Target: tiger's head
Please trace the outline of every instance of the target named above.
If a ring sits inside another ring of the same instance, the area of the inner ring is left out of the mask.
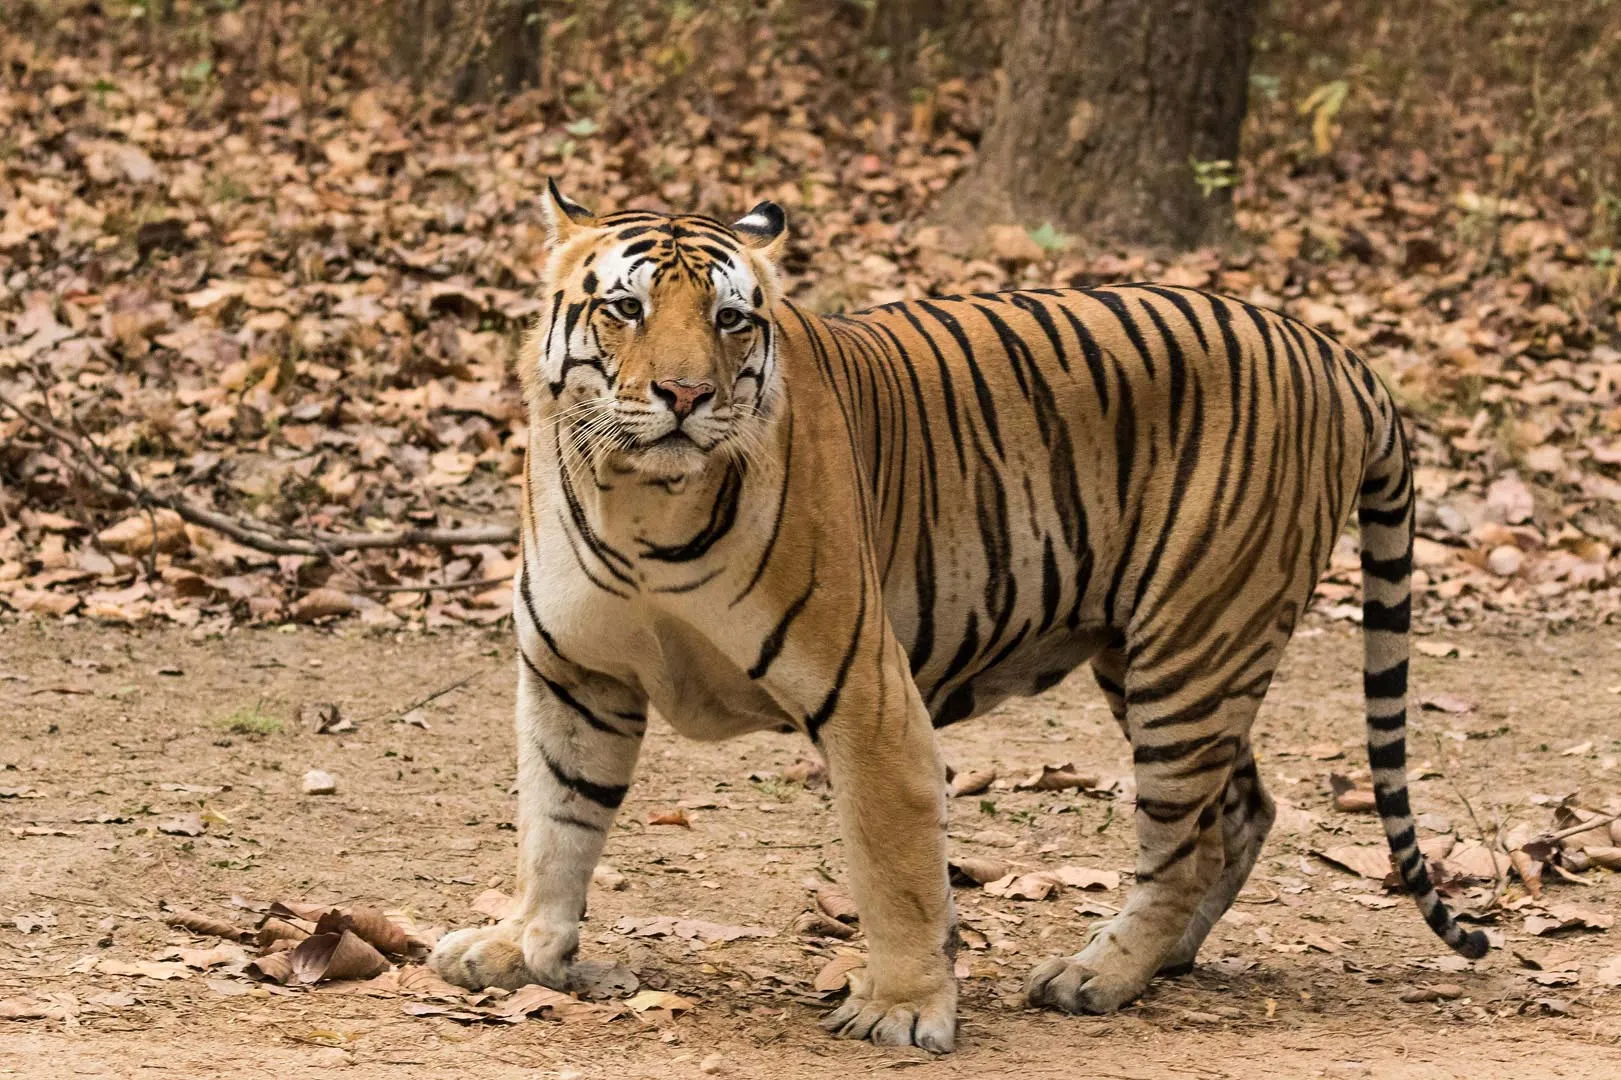
[[[552,182],[543,203],[550,244],[542,278],[546,304],[523,353],[525,393],[538,418],[566,445],[589,459],[667,479],[700,471],[717,454],[743,455],[758,441],[780,386],[772,309],[782,296],[776,262],[786,242],[785,214],[775,203],[763,202],[730,226],[704,216],[632,211],[597,216],[565,197]]]

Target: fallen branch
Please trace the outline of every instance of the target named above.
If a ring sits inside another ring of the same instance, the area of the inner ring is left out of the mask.
[[[512,580],[512,574],[506,576],[488,579],[466,579],[458,581],[442,583],[387,585],[373,585],[362,582],[349,587],[354,591],[365,594],[384,594],[399,593],[453,591],[481,588],[494,588]]]
[[[35,415],[0,393],[0,403],[31,428],[64,447],[74,456],[73,465],[105,494],[150,512],[154,508],[168,509],[188,523],[217,532],[246,547],[273,555],[299,555],[329,558],[335,553],[367,549],[393,549],[414,546],[439,547],[515,543],[519,537],[517,528],[486,526],[446,529],[406,529],[392,532],[364,533],[303,532],[275,528],[206,509],[181,498],[158,494],[133,476],[87,435],[83,438]]]

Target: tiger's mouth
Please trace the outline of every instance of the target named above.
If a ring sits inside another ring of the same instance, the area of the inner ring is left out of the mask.
[[[681,427],[675,427],[659,435],[635,440],[620,450],[619,455],[625,464],[635,471],[659,480],[686,476],[701,470],[708,462],[715,443],[704,445]]]

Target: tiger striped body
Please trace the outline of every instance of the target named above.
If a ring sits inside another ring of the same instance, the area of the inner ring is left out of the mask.
[[[730,229],[703,218],[624,213],[597,220],[555,195],[550,308],[522,357],[531,418],[522,570],[517,581],[521,913],[502,925],[448,936],[433,956],[440,973],[465,985],[566,984],[590,872],[630,778],[650,707],[685,734],[710,739],[773,726],[804,730],[826,754],[871,960],[827,1025],[842,1034],[949,1050],[953,1036],[943,772],[931,729],[984,712],[1009,695],[1038,693],[1089,660],[1134,753],[1140,856],[1129,903],[1078,955],[1039,966],[1029,997],[1072,1011],[1109,1011],[1136,996],[1157,971],[1184,969],[1245,881],[1274,815],[1250,751],[1249,728],[1283,649],[1352,510],[1363,525],[1369,746],[1380,810],[1404,880],[1437,933],[1468,956],[1483,952],[1482,936],[1463,934],[1437,899],[1418,855],[1407,800],[1403,751],[1412,489],[1401,425],[1387,392],[1358,358],[1313,330],[1269,312],[1192,290],[1137,285],[911,301],[849,316],[815,317],[782,299],[771,258],[782,236],[781,212],[765,204]]]

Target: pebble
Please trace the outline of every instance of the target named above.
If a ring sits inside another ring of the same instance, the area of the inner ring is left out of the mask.
[[[328,795],[335,794],[337,790],[337,782],[331,774],[319,769],[311,769],[304,774],[302,781],[302,792],[307,795]]]
[[[717,1075],[725,1070],[725,1060],[721,1054],[713,1053],[704,1058],[699,1065],[699,1071],[706,1075]]]
[[[1400,1001],[1407,1003],[1424,1003],[1442,1000],[1454,1000],[1461,997],[1464,992],[1462,987],[1456,984],[1444,983],[1426,987],[1417,987],[1403,992],[1400,996]]]
[[[1523,553],[1514,545],[1501,545],[1492,549],[1487,558],[1487,567],[1492,573],[1502,577],[1510,577],[1517,573],[1523,562]]]

